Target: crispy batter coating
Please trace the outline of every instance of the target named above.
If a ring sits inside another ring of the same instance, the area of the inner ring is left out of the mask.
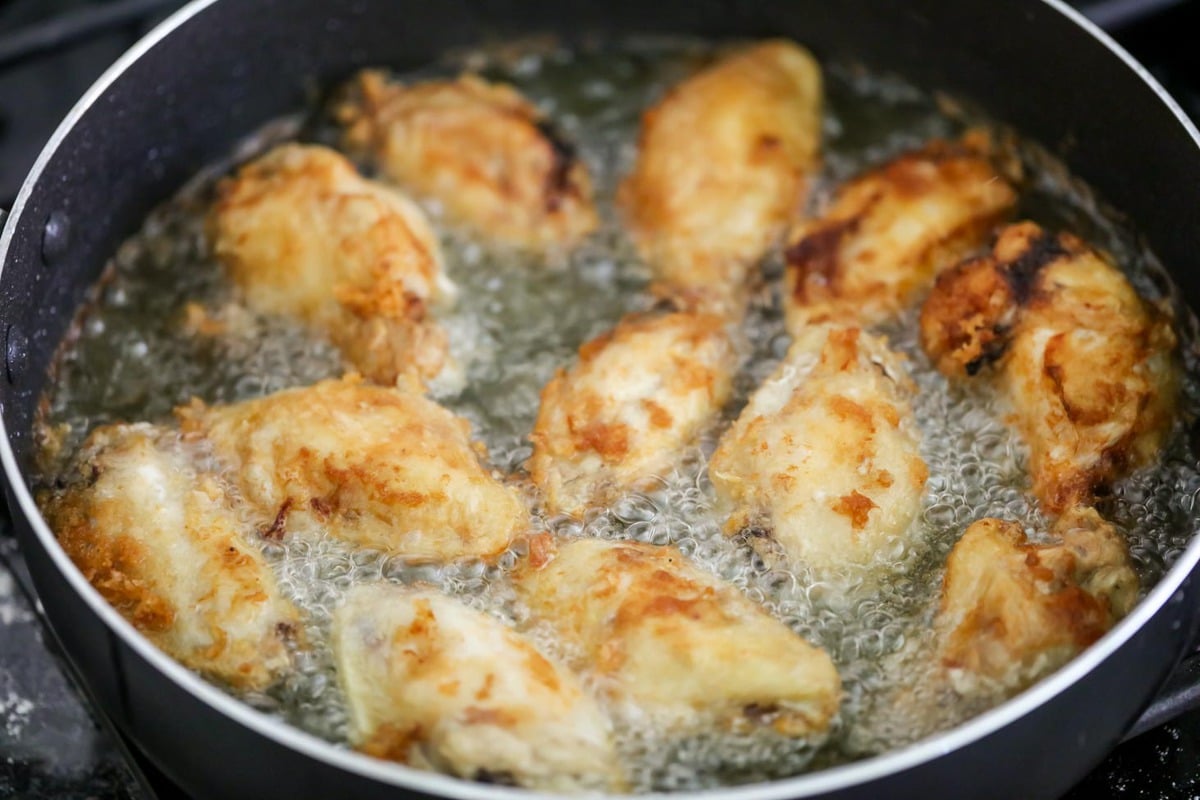
[[[489,82],[467,73],[456,79],[406,84],[390,81],[381,72],[368,70],[359,74],[354,83],[354,97],[339,110],[348,146],[371,157],[387,177],[421,197],[435,200],[451,217],[492,238],[511,245],[536,249],[569,247],[594,230],[599,222],[593,204],[590,178],[573,145],[562,138],[552,123],[511,85]]]
[[[692,311],[628,316],[612,330],[580,347],[578,363],[568,371],[560,370],[542,391],[541,405],[532,436],[534,448],[529,467],[533,480],[543,491],[546,507],[552,512],[581,513],[588,503],[603,501],[624,490],[643,488],[658,476],[668,473],[682,452],[712,420],[730,396],[737,357],[722,318]]]
[[[910,399],[915,390],[900,356],[889,349],[885,339],[866,334],[856,327],[817,324],[802,331],[775,373],[755,393],[739,418],[723,437],[709,463],[709,475],[721,503],[732,511],[726,527],[727,533],[750,532],[754,546],[769,556],[778,544],[791,563],[803,563],[823,575],[869,565],[894,554],[920,507],[928,470],[919,452],[920,435],[912,418]]]
[[[618,766],[608,720],[574,674],[540,654],[527,640],[500,622],[455,600],[432,591],[379,584],[354,588],[333,617],[333,645],[339,678],[348,703],[353,740],[358,748],[371,755],[488,782],[512,784],[551,792],[623,788],[623,779]]]
[[[246,525],[237,518],[223,489],[212,476],[195,474],[171,433],[148,424],[105,426],[94,431],[76,458],[66,490],[43,504],[47,520],[66,552],[93,586],[127,619],[161,649],[185,665],[241,689],[264,689],[291,666],[285,642],[297,627],[297,610],[280,594],[274,576],[260,552],[239,533]]]
[[[983,246],[994,227],[1010,214],[1018,198],[1012,186],[992,163],[989,141],[981,135],[969,134],[958,142],[935,140],[855,178],[839,188],[827,208],[815,219],[801,221],[790,231],[787,258],[785,305],[788,327],[794,334],[808,323],[833,320],[870,326],[898,312],[929,286],[937,272]]]
[[[788,737],[818,736],[827,729],[840,703],[840,680],[830,658],[720,579],[694,566],[676,548],[593,539],[578,539],[560,543],[557,550],[525,564],[515,576],[517,589],[536,617],[555,626],[563,638],[583,654],[581,668],[594,674],[617,707],[630,707],[674,732],[687,733],[717,727],[741,732],[764,726]]]
[[[357,545],[391,551],[420,562],[498,555],[526,522],[526,511],[517,493],[492,477],[481,462],[481,446],[471,442],[469,423],[423,396],[413,381],[394,388],[369,385],[352,376],[230,405],[207,407],[198,401],[176,411],[186,436],[208,439],[217,457],[230,468],[244,498],[270,526],[272,534],[321,527],[334,536]]]
[[[1174,352],[1176,339],[1167,317],[1143,301],[1119,270],[1075,236],[1050,233],[1026,221],[1004,229],[990,254],[963,263],[941,275],[921,314],[922,345],[944,373],[953,376],[984,374],[995,380],[1030,451],[1033,491],[1047,512],[1058,513],[1077,504],[1088,504],[1114,480],[1155,457],[1171,425],[1179,380]]]
[[[429,379],[441,372],[447,361],[445,333],[429,315],[430,306],[452,297],[455,289],[443,275],[438,243],[421,210],[399,193],[359,176],[347,158],[325,147],[285,144],[241,168],[236,175],[221,182],[208,221],[214,249],[248,304],[259,312],[297,317],[312,327],[328,334],[360,372],[380,383],[393,383],[399,374],[412,370]]]
[[[981,681],[1008,690],[1018,690],[1065,663],[1097,639],[1129,611],[1136,599],[1138,583],[1121,536],[1091,508],[1075,507],[1062,515],[1053,529],[1054,544],[1031,544],[1018,524],[996,519],[983,519],[971,525],[949,555],[935,627],[939,638],[939,657],[957,690],[966,693],[980,686]]]
[[[636,245],[662,281],[681,292],[706,298],[716,307],[739,305],[748,271],[780,235],[788,220],[803,207],[820,151],[822,80],[818,64],[806,50],[787,40],[769,40],[726,57],[678,85],[644,115],[635,170],[623,181],[618,198]]]

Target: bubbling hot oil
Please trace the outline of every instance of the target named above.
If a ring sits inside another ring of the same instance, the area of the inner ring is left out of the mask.
[[[968,523],[989,515],[1017,521],[1036,539],[1047,526],[1028,499],[1024,452],[986,393],[946,383],[918,347],[915,310],[883,330],[906,356],[919,389],[914,408],[930,473],[921,515],[907,540],[864,575],[835,582],[767,563],[739,537],[724,535],[704,466],[718,435],[783,356],[788,344],[776,296],[781,261],[776,253],[763,267],[768,281],[743,330],[750,351],[723,419],[652,492],[634,493],[582,520],[534,517],[533,526],[564,536],[594,536],[676,546],[833,656],[845,685],[844,703],[826,743],[797,742],[772,734],[709,733],[675,741],[636,716],[614,708],[617,738],[635,791],[697,789],[776,778],[881,753],[960,722],[1000,698],[946,702],[930,672],[930,621],[946,555]],[[442,319],[467,378],[467,389],[438,400],[471,421],[497,469],[521,484],[541,388],[585,340],[611,327],[625,313],[650,306],[646,274],[629,247],[611,208],[618,178],[632,167],[639,112],[713,53],[709,44],[661,41],[581,53],[542,46],[468,55],[433,72],[453,71],[465,64],[517,85],[549,113],[578,148],[594,179],[603,228],[574,252],[541,260],[485,248],[472,236],[451,230],[442,235],[448,273],[461,289],[459,304]],[[116,420],[168,420],[172,408],[196,396],[210,403],[242,400],[341,374],[345,366],[329,342],[288,321],[258,317],[240,307],[207,246],[202,220],[213,182],[220,165],[152,215],[141,232],[121,247],[60,357],[43,424],[61,432],[62,453],[46,460],[48,483],[91,428]],[[328,643],[331,613],[353,585],[376,581],[430,584],[527,632],[541,649],[570,663],[579,657],[545,625],[532,623],[507,578],[524,547],[519,543],[492,565],[469,562],[440,567],[411,565],[395,555],[356,549],[315,530],[293,532],[281,542],[260,541],[285,593],[301,608],[307,621],[293,672],[272,690],[242,699],[337,744],[348,742],[347,716]],[[953,135],[965,126],[933,98],[898,79],[843,65],[827,65],[824,164],[817,195],[864,168],[933,137]],[[1114,254],[1143,294],[1175,304],[1187,371],[1181,419],[1193,420],[1200,409],[1200,374],[1190,316],[1132,234],[1114,223],[1089,193],[1035,147],[1022,153],[1031,173],[1021,212],[1051,226],[1071,228]],[[1200,483],[1195,446],[1180,424],[1159,464],[1120,483],[1104,511],[1126,534],[1145,591],[1162,575],[1192,537]],[[224,336],[197,336],[187,325],[188,302],[239,320]],[[253,153],[300,128],[286,122],[245,146]],[[330,133],[317,125],[308,136],[326,142]]]

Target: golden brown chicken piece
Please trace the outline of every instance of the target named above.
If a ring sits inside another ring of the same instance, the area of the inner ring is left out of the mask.
[[[825,210],[815,219],[801,221],[788,234],[785,306],[788,328],[793,334],[811,322],[834,321],[871,325],[899,312],[929,286],[937,272],[983,246],[993,229],[1013,211],[1018,195],[991,161],[990,143],[981,135],[970,134],[958,142],[934,141],[863,174],[840,187]]]
[[[600,502],[624,490],[644,488],[658,476],[669,473],[681,455],[729,398],[737,358],[723,319],[710,314],[686,312],[626,316],[614,329],[581,346],[577,364],[569,371],[560,371],[543,390],[539,414],[532,435],[534,448],[529,467],[534,482],[542,489],[548,510],[579,514],[589,502]]]
[[[1142,300],[1120,271],[1099,254],[1071,234],[1052,234],[1027,221],[1004,229],[990,254],[963,263],[941,275],[921,314],[921,337],[926,351],[944,373],[953,376],[986,374],[995,380],[1030,451],[1033,491],[1046,511],[1056,514],[1076,504],[1091,504],[1096,493],[1133,468],[1151,461],[1161,447],[1171,424],[1179,379],[1174,352],[1176,341],[1168,318]]]
[[[637,165],[621,186],[618,197],[638,249],[664,283],[686,296],[697,296],[721,309],[738,310],[748,272],[780,235],[788,220],[803,207],[820,149],[822,86],[820,67],[806,50],[786,40],[770,40],[730,55],[673,88],[658,105],[644,113]]]
[[[371,755],[486,782],[511,784],[550,792],[620,789],[623,785],[607,718],[573,673],[542,656],[527,640],[494,618],[434,591],[379,584],[354,588],[333,617],[333,645],[338,674],[349,708],[352,739],[358,748]]]
[[[277,147],[220,183],[208,223],[214,249],[250,306],[259,312],[297,317],[310,326],[326,333],[358,370],[379,383],[393,383],[399,374],[412,370],[427,379],[438,375],[448,363],[445,332],[429,317],[430,307],[452,298],[455,289],[443,275],[438,242],[419,208],[395,191],[361,177],[347,159],[329,148],[288,144]]]
[[[1137,597],[1138,579],[1129,564],[1126,547],[1120,535],[1091,508],[1074,507],[1059,518],[1052,532],[1054,544],[1029,543],[1019,524],[995,519],[983,519],[971,525],[949,555],[940,604],[935,620],[941,664],[948,670],[952,686],[965,694],[987,685],[1014,692],[1062,665],[1097,639],[1129,611]]]
[[[735,424],[725,433],[709,463],[709,475],[722,505],[732,511],[725,530],[731,535],[747,530],[755,547],[768,557],[778,545],[791,563],[803,563],[825,576],[895,557],[915,516],[919,513],[928,470],[919,452],[920,438],[909,402],[915,390],[900,356],[889,349],[886,340],[852,327],[816,324],[801,331],[775,373],[755,393]]]
[[[594,539],[567,540],[524,565],[515,576],[516,588],[536,618],[555,626],[561,636],[582,655],[579,668],[594,675],[617,709],[639,718],[647,717],[667,730],[683,734],[717,728],[742,732],[762,727],[793,737],[819,736],[826,731],[840,703],[840,681],[828,654],[808,643],[731,586],[691,564],[676,548]]]
[[[230,405],[207,407],[198,401],[177,411],[185,436],[207,439],[219,460],[231,469],[244,499],[269,523],[269,534],[322,529],[352,544],[394,552],[418,561],[442,561],[467,557],[486,557],[501,553],[526,522],[526,511],[517,493],[492,477],[481,462],[482,446],[471,441],[469,423],[423,396],[415,382],[402,383],[396,388],[372,386],[352,376]]]
[[[185,665],[241,689],[264,689],[291,666],[286,643],[299,624],[296,609],[281,595],[274,576],[260,552],[239,533],[244,529],[223,489],[212,476],[196,473],[172,432],[147,424],[106,426],[93,431],[74,463],[66,490],[43,503],[47,520],[66,552],[99,593],[154,644]]]
[[[455,79],[406,84],[387,80],[381,72],[367,70],[355,78],[354,98],[340,109],[348,146],[374,160],[384,175],[418,196],[436,201],[450,217],[501,242],[527,248],[566,248],[590,233],[598,224],[588,172],[571,144],[562,138],[551,122],[512,86],[467,74]]]

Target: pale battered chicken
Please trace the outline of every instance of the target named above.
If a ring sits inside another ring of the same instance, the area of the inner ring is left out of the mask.
[[[552,123],[512,86],[467,74],[455,79],[406,84],[387,80],[381,72],[367,70],[359,75],[354,82],[354,97],[339,110],[349,148],[367,155],[386,177],[418,196],[436,201],[451,218],[503,243],[534,249],[569,247],[594,230],[598,223],[589,175],[573,146],[562,138]]]
[[[1018,690],[1062,665],[1097,639],[1129,611],[1136,599],[1138,583],[1121,536],[1091,508],[1075,507],[1061,516],[1052,530],[1053,544],[1031,544],[1018,524],[996,519],[983,519],[971,525],[949,555],[940,604],[935,620],[939,659],[955,689],[966,694],[989,685],[1007,691]]]
[[[573,674],[540,654],[528,641],[498,620],[434,591],[379,584],[356,587],[333,616],[333,647],[339,679],[349,708],[352,740],[359,749],[374,756],[487,782],[511,784],[550,792],[623,788],[607,717]]]
[[[492,477],[481,462],[482,446],[471,441],[469,423],[423,396],[414,380],[394,388],[369,385],[352,376],[230,405],[207,407],[198,401],[177,410],[185,436],[209,441],[217,458],[229,469],[244,498],[269,525],[269,535],[320,528],[352,544],[394,552],[417,561],[442,561],[468,557],[486,557],[501,553],[526,522],[526,511],[517,493]]]
[[[730,396],[737,357],[722,318],[703,313],[673,312],[625,317],[613,330],[581,346],[575,367],[558,373],[544,389],[532,438],[534,449],[528,468],[550,511],[578,514],[591,502],[602,502],[625,490],[643,488],[657,477],[669,473],[683,451],[712,420]]]
[[[288,144],[277,147],[220,183],[208,223],[214,249],[249,306],[259,312],[297,317],[311,327],[326,333],[355,368],[376,382],[391,383],[410,369],[428,380],[438,375],[448,363],[445,331],[430,317],[430,309],[454,296],[454,286],[444,277],[438,243],[422,211],[399,193],[360,176],[346,158],[329,148]]]
[[[1018,195],[993,163],[990,144],[984,135],[970,134],[958,142],[934,141],[855,178],[839,188],[827,208],[815,219],[800,221],[788,235],[785,305],[788,328],[794,334],[808,323],[831,320],[866,325],[877,323],[905,308],[931,284],[937,272],[983,246],[994,228],[1012,212]]]
[[[1070,233],[1055,235],[1027,222],[1010,226],[1001,233],[990,254],[965,262],[942,274],[921,313],[921,337],[926,351],[943,372],[953,377],[985,373],[996,381],[1029,450],[1033,492],[1047,512],[1055,514],[1077,504],[1091,504],[1096,493],[1130,470],[1154,459],[1172,422],[1179,377],[1174,352],[1176,341],[1169,318],[1142,300],[1121,272],[1102,256]]]
[[[593,674],[615,708],[636,718],[648,718],[669,731],[685,735],[713,728],[745,732],[762,727],[790,737],[820,736],[827,730],[840,703],[840,681],[831,659],[722,580],[696,567],[675,548],[595,539],[576,539],[534,550],[538,557],[526,562],[515,575],[516,588],[536,619],[550,623],[567,642],[581,653],[580,669]]]
[[[817,324],[801,331],[775,373],[755,393],[735,424],[723,436],[709,463],[709,475],[722,505],[731,511],[726,533],[748,532],[755,547],[769,557],[778,545],[791,563],[804,563],[824,577],[895,557],[915,516],[919,513],[928,470],[919,452],[920,438],[909,403],[915,390],[900,356],[889,349],[885,339],[866,334],[856,327]]]
[[[244,527],[215,477],[196,473],[171,432],[148,424],[104,426],[93,432],[77,457],[65,490],[44,503],[46,518],[66,552],[100,594],[153,643],[185,665],[240,689],[264,689],[291,667],[287,642],[299,623],[296,609],[281,595],[274,576],[260,552],[240,534]]]
[[[739,310],[748,272],[782,234],[785,224],[803,207],[820,152],[822,81],[818,65],[807,51],[788,40],[770,40],[730,55],[673,88],[643,119],[636,167],[621,185],[618,198],[639,251],[669,289],[707,301],[714,309]]]

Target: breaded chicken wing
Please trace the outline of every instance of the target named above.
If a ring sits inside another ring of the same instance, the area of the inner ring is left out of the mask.
[[[487,782],[512,784],[549,792],[619,789],[623,783],[611,737],[609,721],[572,673],[541,655],[528,641],[498,620],[434,591],[380,584],[356,587],[333,616],[333,646],[339,679],[347,699],[353,740],[358,748],[371,755]]]
[[[636,167],[621,185],[618,199],[637,247],[665,284],[686,296],[698,296],[716,308],[739,309],[748,272],[780,235],[788,220],[803,207],[820,148],[822,83],[819,66],[807,51],[788,40],[770,40],[730,55],[673,88],[643,119]]]
[[[573,145],[563,139],[549,120],[512,86],[465,74],[456,79],[406,84],[387,80],[381,72],[367,70],[355,78],[354,97],[340,109],[348,146],[375,161],[385,176],[418,196],[436,201],[450,217],[500,242],[527,248],[564,248],[573,245],[597,227],[590,178]]]
[[[156,645],[185,665],[240,689],[264,689],[291,666],[286,643],[299,623],[296,609],[281,595],[274,576],[260,552],[240,534],[243,527],[223,489],[213,477],[196,473],[171,432],[148,424],[104,426],[93,432],[76,458],[65,490],[44,503],[46,518],[66,552],[101,595]]]
[[[920,507],[928,470],[919,452],[920,438],[909,402],[915,390],[900,356],[889,349],[886,341],[849,326],[815,325],[802,330],[775,373],[755,393],[735,424],[725,433],[709,463],[709,475],[721,503],[731,512],[726,528],[730,535],[747,530],[755,547],[769,556],[776,542],[792,563],[803,563],[824,576],[867,565],[894,554]]]
[[[454,296],[454,286],[444,277],[438,243],[421,210],[399,193],[359,176],[348,159],[326,147],[286,144],[272,150],[220,183],[208,222],[214,250],[250,306],[259,312],[292,316],[329,335],[358,370],[379,383],[393,383],[399,374],[412,370],[427,379],[438,375],[447,363],[446,334],[429,315],[430,307]]]
[[[808,323],[832,320],[867,325],[879,322],[913,302],[941,269],[950,266],[983,245],[996,225],[1012,212],[1018,196],[990,160],[989,144],[983,136],[970,135],[956,142],[937,140],[864,173],[839,188],[827,208],[815,219],[801,221],[790,231],[787,259],[785,305],[788,328],[794,334]]]
[[[981,681],[1006,690],[1018,690],[1068,661],[1097,639],[1129,611],[1136,599],[1138,580],[1129,564],[1126,547],[1120,535],[1091,508],[1074,507],[1059,518],[1052,531],[1055,544],[1031,544],[1017,523],[985,518],[971,525],[949,555],[935,627],[939,643],[939,657],[956,689],[966,694],[981,686]]]
[[[1141,299],[1122,273],[1101,255],[1070,234],[1052,234],[1027,221],[1004,229],[989,255],[967,261],[942,274],[921,313],[922,345],[943,372],[956,377],[984,374],[995,380],[1030,451],[1033,491],[1046,511],[1056,514],[1076,504],[1091,504],[1096,493],[1130,470],[1151,461],[1161,447],[1172,420],[1179,379],[1174,353],[1176,341],[1169,319]]]
[[[244,499],[267,521],[274,536],[287,531],[320,529],[356,545],[395,552],[417,561],[442,561],[466,557],[484,557],[501,553],[526,522],[526,511],[517,493],[492,477],[481,462],[481,446],[471,441],[469,423],[423,396],[413,381],[394,388],[373,386],[350,376],[230,405],[207,407],[198,401],[176,411],[186,437],[207,440],[219,460],[231,471]]]
[[[534,448],[529,467],[534,482],[542,489],[548,510],[578,514],[589,502],[599,502],[623,490],[641,488],[655,477],[669,472],[680,455],[729,398],[737,358],[722,318],[702,313],[674,312],[625,317],[614,329],[580,347],[578,363],[568,371],[560,371],[543,390],[539,413],[532,435]]]
[[[611,701],[680,734],[714,727],[743,732],[762,726],[792,737],[818,736],[827,729],[840,703],[840,680],[829,657],[718,578],[694,566],[676,548],[578,538],[560,543],[556,550],[525,563],[515,577],[517,590],[536,618],[552,624],[564,639],[583,654],[580,668],[594,674]]]

